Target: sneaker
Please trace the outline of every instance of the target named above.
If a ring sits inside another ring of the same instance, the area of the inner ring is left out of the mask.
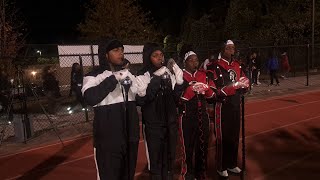
[[[228,177],[229,176],[227,170],[222,171],[218,171],[217,169],[217,173],[222,177]]]
[[[238,167],[234,167],[236,168],[228,168],[228,172],[229,171],[235,174],[240,174],[242,170]]]
[[[277,83],[276,86],[280,86],[280,83]]]
[[[260,85],[262,83],[258,81],[257,84]]]

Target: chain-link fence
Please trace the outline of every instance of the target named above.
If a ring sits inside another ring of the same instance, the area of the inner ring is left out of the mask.
[[[25,56],[21,56],[13,58],[7,57],[5,59],[11,59],[14,65],[9,73],[2,75],[2,82],[7,81],[7,90],[2,84],[1,95],[0,142],[7,143],[25,141],[46,133],[53,132],[57,136],[65,136],[66,132],[73,131],[77,134],[91,133],[91,125],[94,114],[92,108],[83,103],[76,89],[73,83],[73,64],[79,64],[81,77],[99,64],[96,45],[27,45],[25,48]],[[289,79],[283,80],[284,84],[293,85],[320,85],[320,82],[317,77],[320,65],[320,45],[315,45],[313,58],[311,51],[312,47],[308,45],[274,46],[249,46],[245,44],[239,44],[237,47],[240,53],[238,58],[246,60],[251,51],[257,52],[262,65],[260,79],[266,86],[269,82],[269,77],[265,65],[270,56],[273,51],[280,57],[280,53],[287,52],[291,69],[289,73]],[[125,58],[131,62],[130,69],[134,75],[142,68],[142,52],[143,46],[125,46]],[[199,57],[201,63],[213,53],[217,58],[220,48],[220,44],[216,42],[197,43],[194,48]],[[48,69],[52,75],[50,85],[57,83],[59,94],[49,93],[45,86],[46,74]],[[181,65],[177,51],[165,48],[168,45],[163,45],[167,59],[173,57]],[[2,66],[2,71],[10,69]],[[177,45],[170,45],[170,47],[177,47]],[[54,112],[50,111],[54,108]]]

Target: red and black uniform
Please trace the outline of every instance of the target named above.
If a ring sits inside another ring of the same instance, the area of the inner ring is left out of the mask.
[[[237,160],[239,140],[240,122],[240,112],[241,94],[244,89],[238,89],[234,87],[234,83],[238,82],[240,78],[245,76],[242,70],[239,62],[235,60],[231,62],[221,58],[217,61],[208,65],[207,66],[207,76],[214,81],[217,89],[217,99],[215,107],[215,122],[216,146],[216,151],[217,167],[218,171],[228,170],[226,168],[232,168],[237,167]]]
[[[209,135],[209,117],[207,113],[207,100],[211,100],[215,98],[215,91],[214,93],[215,86],[212,80],[209,80],[206,76],[205,71],[197,71],[192,74],[185,70],[184,70],[183,74],[184,82],[180,90],[180,103],[179,110],[180,114],[179,119],[179,128],[182,152],[183,156],[182,161],[182,166],[181,173],[182,179],[205,179],[205,175],[207,160],[208,145]],[[203,91],[203,93],[196,93],[193,85],[196,83],[203,83],[206,87],[206,91]],[[193,155],[195,152],[195,162],[193,166]]]

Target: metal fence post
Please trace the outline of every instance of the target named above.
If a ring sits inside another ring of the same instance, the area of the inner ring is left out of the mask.
[[[306,79],[307,77],[306,82],[306,86],[309,86],[309,66],[310,52],[310,44],[308,44],[307,47],[307,53],[308,51],[307,55],[308,53],[306,60],[307,61],[306,64]]]
[[[94,55],[93,46],[92,43],[90,47],[91,51],[91,55],[92,65],[93,68],[95,66]]]

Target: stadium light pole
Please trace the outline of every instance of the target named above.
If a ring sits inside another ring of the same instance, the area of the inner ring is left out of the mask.
[[[315,0],[313,0],[312,9],[312,55],[311,53],[312,57],[311,58],[312,60],[311,65],[313,69],[314,66],[314,35],[315,31],[314,33],[315,29]]]

